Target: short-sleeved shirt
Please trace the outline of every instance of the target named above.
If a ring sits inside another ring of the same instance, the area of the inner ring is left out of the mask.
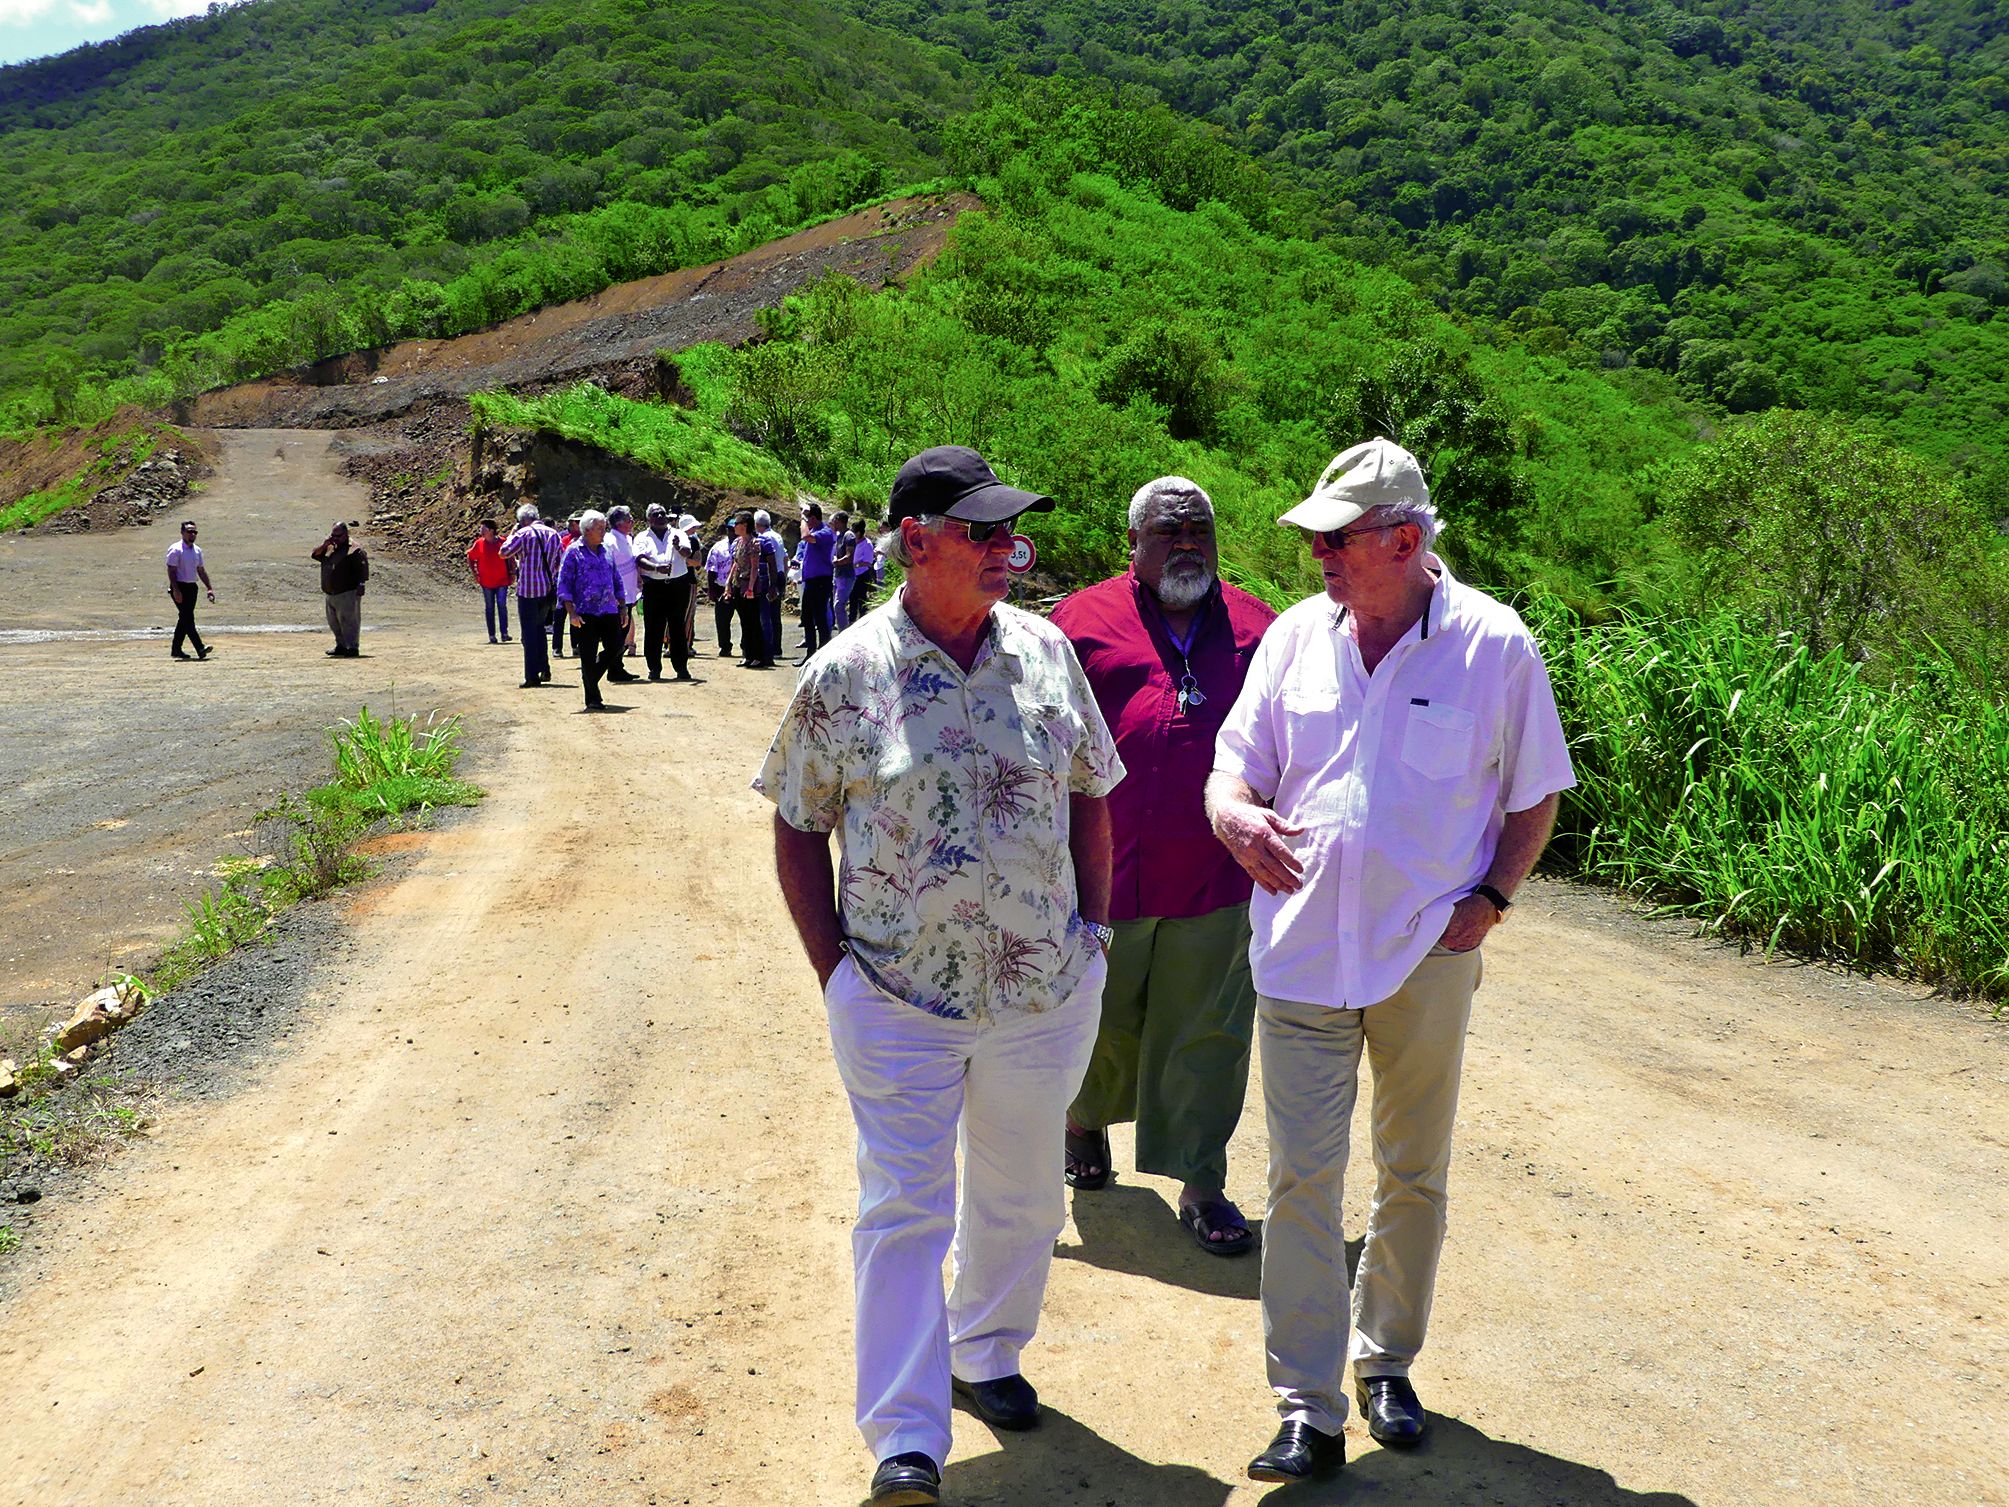
[[[1422,617],[1368,675],[1349,616],[1323,595],[1300,602],[1281,615],[1263,638],[1242,691],[1217,740],[1215,769],[1240,777],[1304,835],[1291,840],[1305,876],[1295,895],[1253,895],[1251,960],[1256,990],[1272,998],[1342,1008],[1368,1007],[1393,995],[1439,939],[1457,901],[1482,881],[1492,861],[1507,813],[1525,810],[1576,782],[1540,649],[1513,608],[1457,581],[1435,556],[1427,557],[1438,578]]]
[[[198,573],[204,568],[201,548],[178,540],[166,550],[166,564],[176,582],[184,584],[192,584],[198,581]]]
[[[832,549],[832,574],[834,580],[848,582],[855,570],[855,553],[849,558],[839,559],[850,551],[855,551],[858,536],[853,532],[847,531],[841,534],[834,534]]]
[[[1183,652],[1155,599],[1129,571],[1066,597],[1050,617],[1072,642],[1131,776],[1111,797],[1114,865],[1110,921],[1195,917],[1250,901],[1253,882],[1213,833],[1204,811],[1203,790],[1214,761],[1215,739],[1242,688],[1250,664],[1275,611],[1248,593],[1223,583],[1196,611]],[[1189,670],[1200,699],[1181,705],[1177,691]]]
[[[1080,916],[1070,843],[1071,795],[1106,796],[1123,777],[1122,765],[1078,661],[1063,635],[1036,616],[1001,604],[993,608],[988,636],[968,673],[918,628],[897,596],[810,659],[753,788],[774,801],[782,818],[800,831],[839,833],[839,921],[854,962],[885,992],[940,1017],[978,1020],[1051,1008],[1069,997],[1099,951]]]
[[[630,541],[635,546],[637,567],[644,578],[661,581],[677,580],[689,572],[686,556],[691,548],[689,538],[680,528],[668,527],[660,533],[647,529],[637,532]]]
[[[556,590],[561,603],[581,616],[618,614],[622,604],[618,574],[611,554],[602,543],[599,550],[583,544],[565,551],[559,570]]]
[[[858,539],[853,558],[854,579],[872,575],[875,561],[875,548],[870,538],[862,536]]]
[[[733,560],[732,539],[728,536],[717,539],[708,552],[706,559],[706,568],[713,581],[721,587],[726,585],[731,573]]]
[[[826,524],[815,529],[806,531],[802,536],[801,575],[804,580],[830,577],[832,573],[832,557],[836,536]]]

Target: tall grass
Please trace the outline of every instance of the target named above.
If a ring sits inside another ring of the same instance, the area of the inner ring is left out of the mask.
[[[1552,598],[1529,602],[1525,611],[1548,659],[1581,783],[1566,795],[1553,853],[1580,875],[1659,898],[1720,932],[1843,963],[1895,971],[1962,992],[2009,999],[2009,716],[1928,644],[1895,684],[1872,684],[1839,652],[1816,657],[1789,635],[1767,636],[1726,615],[1702,619],[1627,619],[1588,628]]]

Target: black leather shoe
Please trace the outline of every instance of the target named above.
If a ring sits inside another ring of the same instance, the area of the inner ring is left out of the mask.
[[[1340,1468],[1345,1461],[1344,1438],[1342,1434],[1327,1434],[1303,1422],[1284,1422],[1267,1448],[1250,1462],[1246,1472],[1251,1479],[1264,1482],[1284,1482],[1305,1479]]]
[[[873,1476],[869,1501],[881,1507],[920,1507],[940,1501],[940,1474],[935,1462],[923,1453],[911,1452],[890,1456],[879,1464]]]
[[[1412,1447],[1422,1440],[1426,1425],[1426,1415],[1411,1384],[1405,1377],[1375,1377],[1356,1381],[1356,1399],[1371,1437],[1384,1446],[1398,1448]]]
[[[976,1415],[992,1427],[1009,1431],[1022,1431],[1034,1428],[1039,1420],[1039,1406],[1036,1390],[1019,1374],[1015,1373],[995,1380],[971,1383],[958,1378],[953,1380],[953,1392],[967,1401]]]

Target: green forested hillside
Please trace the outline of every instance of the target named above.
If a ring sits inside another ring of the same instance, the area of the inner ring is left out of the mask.
[[[945,44],[992,68],[1103,76],[1224,126],[1237,142],[1311,193],[1328,229],[1359,259],[1390,264],[1452,311],[1506,322],[1532,345],[1590,365],[1651,367],[1672,374],[1690,394],[1738,414],[1781,404],[1874,416],[1900,437],[1983,478],[1998,515],[2009,515],[2004,419],[2009,407],[2009,191],[2009,11],[1989,0],[1890,5],[1872,0],[1172,0],[1065,0],[1006,9],[974,0],[847,0],[858,13]]]
[[[465,329],[618,280],[734,250],[934,171],[934,122],[968,98],[959,57],[795,0],[657,5],[630,0],[270,0],[0,73],[0,173],[10,190],[0,221],[0,395],[39,389],[44,413],[86,374],[170,362],[172,387],[199,387],[397,336]],[[512,247],[534,248],[488,279],[467,279]],[[223,336],[176,352],[177,343],[216,330]]]

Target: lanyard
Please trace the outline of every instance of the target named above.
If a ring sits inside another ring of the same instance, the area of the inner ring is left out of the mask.
[[[1190,660],[1191,653],[1205,627],[1213,607],[1217,590],[1201,603],[1183,639],[1174,632],[1155,596],[1140,584],[1138,588],[1149,600],[1163,630],[1180,658],[1182,671],[1176,691],[1177,714],[1184,717],[1190,709],[1204,704],[1207,698],[1193,673]]]

